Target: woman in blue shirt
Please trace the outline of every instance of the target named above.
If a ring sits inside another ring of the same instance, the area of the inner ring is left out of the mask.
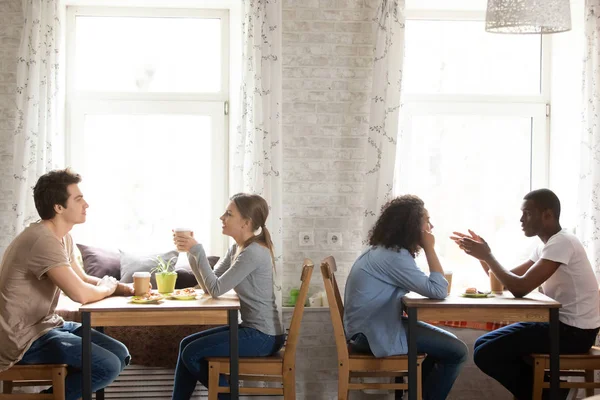
[[[442,299],[447,296],[448,284],[443,275],[443,270],[434,248],[435,238],[431,231],[433,227],[423,201],[415,195],[404,195],[391,200],[382,208],[382,212],[369,234],[369,247],[361,254],[352,267],[345,286],[345,303],[344,322],[347,338],[354,349],[360,352],[371,352],[377,357],[382,357],[407,353],[407,320],[402,317],[401,298],[410,291],[435,299]],[[424,400],[445,400],[468,357],[468,347],[453,334],[423,322],[419,321],[416,334],[418,352],[428,354],[422,366]],[[429,277],[416,266],[415,257],[422,249],[425,253],[430,271]]]

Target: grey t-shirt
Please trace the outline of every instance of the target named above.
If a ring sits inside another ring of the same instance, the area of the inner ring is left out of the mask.
[[[215,298],[233,289],[240,297],[242,326],[256,329],[268,335],[281,335],[283,331],[277,308],[273,286],[273,267],[270,251],[265,247],[255,242],[245,248],[233,259],[237,250],[237,244],[233,245],[224,257],[220,259],[213,272],[210,267],[202,245],[198,244],[191,248],[188,257],[193,272],[203,290]]]

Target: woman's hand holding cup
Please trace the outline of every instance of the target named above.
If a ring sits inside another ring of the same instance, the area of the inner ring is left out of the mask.
[[[173,237],[174,243],[178,251],[183,252],[188,252],[195,245],[199,243],[194,239],[192,230],[188,228],[175,228],[173,231]]]

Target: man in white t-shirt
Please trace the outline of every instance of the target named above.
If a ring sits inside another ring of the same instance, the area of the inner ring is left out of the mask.
[[[560,201],[554,193],[546,188],[529,192],[523,199],[521,222],[526,237],[538,236],[543,243],[536,249],[527,261],[511,270],[506,269],[495,259],[488,244],[471,230],[468,235],[456,232],[452,239],[468,254],[479,259],[487,274],[490,270],[515,297],[522,297],[541,286],[545,294],[562,304],[559,314],[560,328],[560,354],[586,353],[594,343],[600,327],[599,292],[595,275],[582,244],[577,237],[562,229],[559,222],[560,212]],[[483,372],[500,382],[519,400],[532,398],[533,367],[524,362],[522,356],[533,353],[550,353],[549,324],[528,322],[513,324],[488,333],[477,340],[474,347],[474,361]]]

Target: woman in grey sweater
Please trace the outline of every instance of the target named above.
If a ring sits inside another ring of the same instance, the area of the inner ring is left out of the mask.
[[[270,235],[265,225],[268,214],[268,206],[265,200],[257,195],[240,193],[233,196],[225,212],[220,218],[222,222],[222,233],[232,237],[235,241],[224,257],[220,259],[214,270],[210,268],[203,246],[194,239],[192,235],[181,232],[174,232],[174,241],[179,251],[187,251],[191,267],[200,285],[205,292],[216,298],[232,289],[239,295],[241,306],[241,322],[238,336],[240,357],[270,356],[280,350],[284,343],[285,337],[276,304],[273,283],[274,259]],[[198,380],[208,388],[208,366],[207,357],[220,357],[229,356],[229,329],[227,325],[193,334],[183,339],[180,345],[174,383],[173,400],[184,400],[190,399]],[[229,394],[219,394],[219,399],[229,399]],[[221,386],[227,382],[221,377]]]

